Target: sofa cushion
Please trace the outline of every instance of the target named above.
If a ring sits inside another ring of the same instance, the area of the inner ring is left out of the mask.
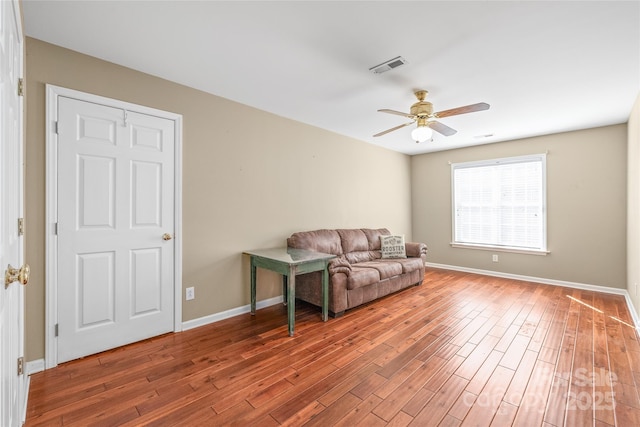
[[[403,266],[395,260],[391,261],[380,260],[376,261],[371,261],[357,264],[358,267],[366,267],[376,269],[379,273],[381,279],[385,279],[400,275],[403,273]]]
[[[398,263],[402,266],[403,273],[409,273],[413,271],[419,270],[424,267],[424,263],[422,258],[407,258],[403,259],[394,259],[393,262]]]
[[[291,235],[287,240],[287,246],[294,248],[303,249],[336,255],[342,255],[342,245],[340,236],[336,230],[329,230],[323,229],[313,231],[297,232]]]
[[[354,264],[365,262],[369,261],[374,259],[374,254],[369,251],[359,251],[355,252],[345,253],[345,256],[349,263]]]
[[[371,268],[365,268],[352,265],[352,270],[347,278],[347,289],[351,289],[350,290],[374,284],[380,281],[380,275],[377,269]]]
[[[347,254],[353,252],[361,252],[369,250],[369,246],[368,242],[367,237],[363,231],[359,229],[338,229],[337,232],[340,236],[342,244],[343,253]]]
[[[405,246],[404,235],[391,235],[387,236],[380,236],[381,244],[382,259],[391,258],[406,258],[406,251]]]
[[[381,245],[380,236],[387,235],[391,234],[389,230],[385,228],[379,229],[362,229],[362,232],[366,235],[368,242],[369,250],[375,251],[379,251],[381,249]]]

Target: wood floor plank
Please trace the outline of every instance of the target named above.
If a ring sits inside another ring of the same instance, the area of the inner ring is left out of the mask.
[[[503,401],[500,405],[490,425],[492,427],[501,427],[508,426],[512,425],[514,419],[517,411],[517,407]]]
[[[448,361],[440,358],[433,357],[423,364],[419,369],[414,372],[401,384],[382,402],[373,410],[374,414],[387,421],[391,420],[414,395],[424,386],[426,382],[440,370]]]
[[[290,418],[280,423],[280,425],[293,427],[296,426],[300,426],[312,419],[326,409],[325,406],[316,401],[313,401],[300,410]]]
[[[437,425],[446,417],[449,410],[456,401],[468,383],[468,380],[452,374],[438,391],[438,399],[431,399],[418,415],[417,415],[409,425],[414,426]]]
[[[544,408],[547,404],[549,397],[553,376],[554,366],[546,362],[538,360],[524,394],[522,400],[515,417],[513,425],[525,427],[542,424],[544,413]]]
[[[523,356],[526,351],[530,341],[530,337],[529,336],[518,333],[513,340],[504,355],[500,362],[500,365],[511,370],[515,371],[523,357]]]
[[[568,405],[575,406],[575,400],[569,398],[569,380],[565,379],[560,376],[554,375],[549,396],[547,405],[544,416],[545,423],[556,426],[560,426],[564,425],[567,412]]]
[[[421,360],[414,360],[405,366],[392,377],[388,379],[377,389],[373,393],[383,399],[385,399],[396,389],[402,384],[419,369],[425,365]],[[446,359],[439,358],[436,360],[444,360]]]
[[[212,425],[211,422],[216,415],[211,406],[210,406],[200,400],[177,409],[153,421],[151,421],[145,424],[146,427],[163,427],[169,425],[190,425],[197,426]],[[109,417],[105,423],[105,427],[118,426],[123,425],[119,422],[114,422]]]
[[[256,316],[246,314],[176,334],[165,335],[67,363],[32,376],[25,426],[274,426],[330,425],[343,426],[451,426],[470,425],[554,427],[580,425],[607,427],[640,425],[640,340],[623,296],[452,271],[428,268],[422,284],[346,312],[344,316],[322,323],[319,308],[303,302],[296,303],[296,335],[289,338],[286,326],[287,308],[280,304],[259,310]]]
[[[482,364],[467,386],[466,390],[476,395],[479,395],[482,389],[503,357],[503,353],[493,350]]]
[[[441,369],[437,372],[424,384],[424,388],[436,392],[440,390],[443,385],[455,373],[465,359],[460,356],[456,355],[445,362]]]
[[[338,385],[333,387],[326,393],[316,400],[328,407],[348,393],[354,388],[358,386],[369,377],[378,371],[378,366],[373,363],[370,363],[357,371],[352,375],[342,380]]]
[[[330,426],[334,425],[362,403],[363,401],[350,393],[347,393],[340,399],[334,402],[323,411],[307,422],[304,426],[311,427],[319,426],[318,427]]]
[[[534,369],[537,357],[537,353],[531,350],[527,350],[523,356],[517,369],[514,375],[514,377],[505,394],[504,402],[509,404],[517,408],[520,404],[525,391]]]
[[[476,399],[473,406],[464,419],[462,426],[489,426],[499,409],[506,391],[515,372],[512,370],[502,366],[497,366],[483,389]]]
[[[600,293],[594,295],[594,306],[600,310],[594,312],[593,325],[593,369],[596,374],[598,379],[594,385],[594,395],[602,399],[602,404],[596,406],[594,410],[596,423],[600,422],[605,425],[615,425],[615,418],[613,408],[613,398],[614,394],[612,384],[616,379],[610,369],[608,353],[607,336],[605,324],[604,302]]]
[[[486,359],[496,346],[499,340],[498,338],[490,335],[487,335],[465,359],[458,369],[456,371],[456,375],[460,376],[470,381],[474,377],[478,370],[484,363]]]
[[[478,396],[478,395],[472,393],[465,389],[461,394],[456,401],[449,410],[448,415],[458,420],[460,425],[466,417],[469,412],[473,407]]]
[[[380,398],[374,395],[369,395],[366,399],[362,399],[361,403],[346,414],[337,422],[333,424],[336,427],[350,427],[358,424],[364,421],[371,413],[372,409],[376,407],[381,402]],[[378,421],[376,422],[383,422],[378,417]]]
[[[461,425],[461,421],[447,414],[443,420],[438,424],[438,427],[457,427]]]
[[[425,388],[421,388],[403,407],[401,411],[414,417],[415,417],[435,395],[435,393]]]

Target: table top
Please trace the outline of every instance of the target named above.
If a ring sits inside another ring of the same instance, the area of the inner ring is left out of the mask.
[[[302,249],[298,249],[287,247],[281,247],[277,248],[262,249],[245,251],[243,253],[251,256],[255,256],[294,265],[301,264],[308,262],[322,260],[328,260],[336,257],[336,255],[329,254]]]

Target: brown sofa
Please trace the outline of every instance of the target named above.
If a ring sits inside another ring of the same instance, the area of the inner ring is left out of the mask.
[[[298,232],[291,235],[287,240],[288,247],[311,250],[336,255],[329,263],[329,312],[334,318],[341,315],[347,310],[408,287],[421,284],[424,277],[427,248],[423,243],[405,242],[406,258],[382,258],[380,236],[387,236],[391,234],[388,229],[323,229],[312,231]],[[296,276],[296,298],[321,307],[321,271]]]

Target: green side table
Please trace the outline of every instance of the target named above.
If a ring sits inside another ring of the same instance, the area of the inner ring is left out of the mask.
[[[330,260],[336,257],[335,255],[300,249],[285,247],[246,251],[242,253],[250,256],[251,290],[251,314],[255,316],[256,308],[256,268],[259,267],[273,271],[283,276],[283,296],[284,302],[287,306],[288,316],[288,330],[289,336],[294,336],[295,314],[295,275],[318,271],[322,271],[322,321],[328,321],[328,288],[329,276],[327,267]]]

